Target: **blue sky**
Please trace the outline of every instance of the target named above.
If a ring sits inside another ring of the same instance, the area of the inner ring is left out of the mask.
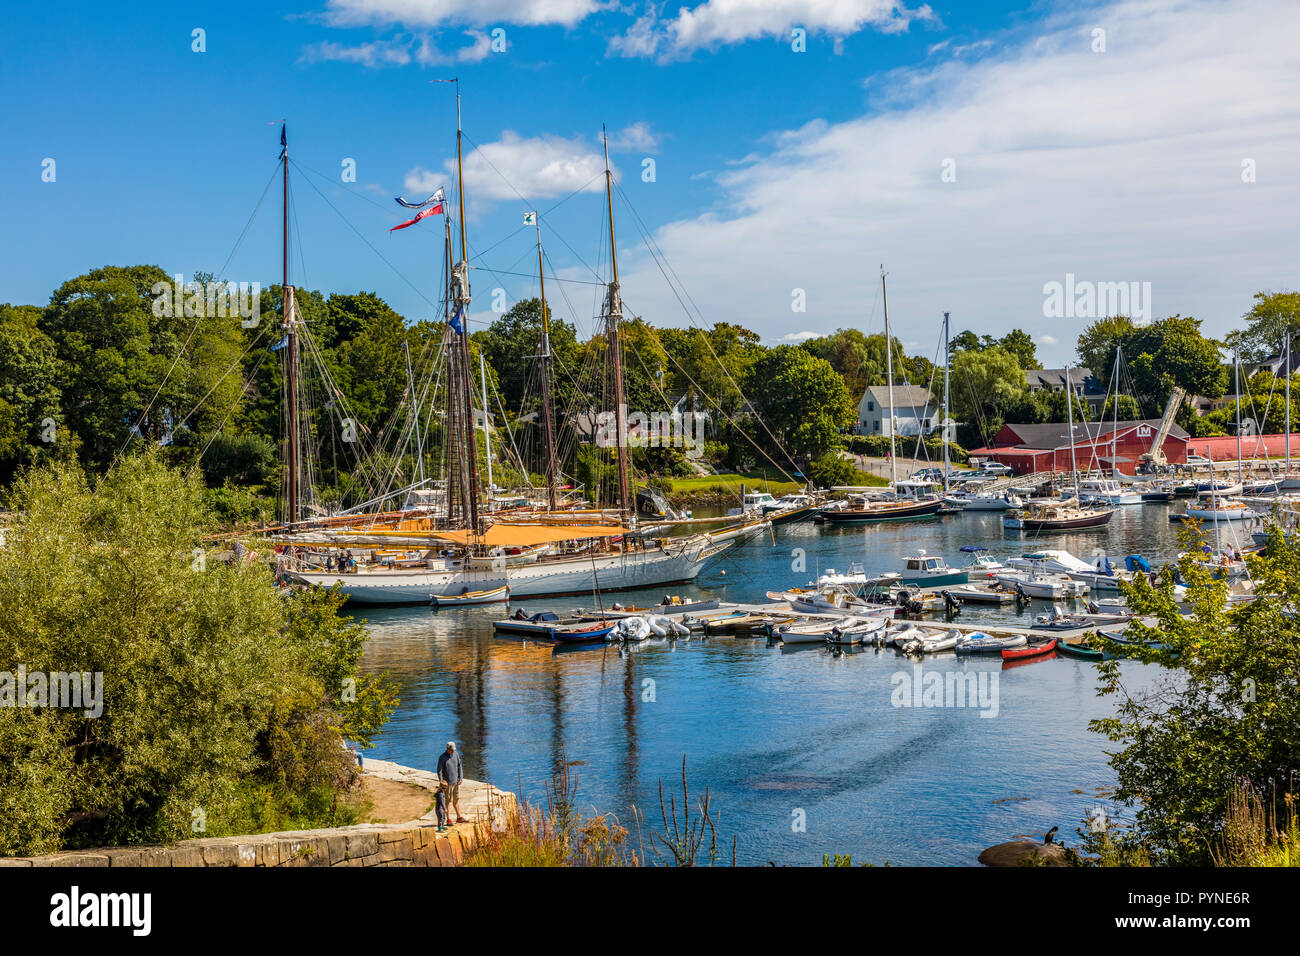
[[[543,209],[549,259],[561,277],[591,281],[600,253],[599,128],[608,123],[622,187],[698,309],[694,322],[740,321],[774,342],[845,326],[880,330],[879,263],[890,273],[890,310],[898,332],[916,351],[932,352],[942,310],[952,310],[954,327],[998,334],[1016,325],[1031,331],[1046,361],[1066,360],[1086,319],[1045,316],[1043,284],[1074,275],[1081,281],[1150,283],[1153,315],[1196,314],[1217,335],[1234,326],[1256,290],[1296,287],[1295,201],[1300,198],[1297,7],[1291,0],[1245,0],[1232,6],[1180,0],[1096,4],[970,3],[907,7],[880,0],[701,0],[676,7],[616,6],[585,0],[326,0],[271,11],[256,3],[141,4],[112,11],[87,2],[12,9],[0,46],[4,123],[0,301],[44,303],[60,281],[101,264],[156,263],[171,272],[221,271],[276,164],[279,118],[289,119],[296,239],[292,281],[326,291],[376,290],[411,319],[431,314],[441,235],[433,222],[388,237],[402,213],[391,197],[450,180],[456,118],[451,87],[430,80],[459,76],[469,143],[467,186],[477,316],[487,321],[494,288],[510,300],[535,293],[532,251],[522,212]],[[616,211],[627,305],[660,325],[690,322],[621,204]],[[278,183],[225,274],[233,280],[279,281]],[[555,309],[589,329],[595,287],[572,282]],[[806,52],[791,49],[791,27],[807,30]],[[357,182],[340,181],[343,160],[356,160]],[[641,181],[644,158],[655,160],[655,182]],[[206,52],[192,52],[194,28],[204,29]],[[45,158],[56,161],[54,183],[40,179]],[[504,30],[505,52],[491,51],[492,30]]]

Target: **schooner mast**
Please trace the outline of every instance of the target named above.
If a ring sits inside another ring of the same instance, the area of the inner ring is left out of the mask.
[[[448,307],[450,313],[443,339],[448,371],[447,470],[447,504],[449,523],[461,523],[475,533],[481,531],[480,521],[476,445],[473,422],[473,388],[468,345],[468,309],[471,299],[469,287],[460,98],[457,90],[457,179],[459,214],[460,262],[454,263],[449,219],[445,219],[447,264],[449,284]]]
[[[545,470],[548,499],[548,510],[554,512],[557,508],[557,473],[555,459],[553,420],[550,391],[548,363],[550,356],[549,327],[545,290],[543,259],[539,215],[534,211],[533,218],[536,229],[539,275],[541,318],[541,336],[538,360],[541,383],[541,392],[545,454]]]
[[[284,522],[290,525],[297,523],[300,517],[301,444],[299,434],[298,397],[297,338],[295,313],[294,290],[289,283],[289,174],[287,140],[287,123],[282,125],[281,154],[283,191],[282,214],[282,324],[285,334],[286,387],[284,392],[286,423],[285,441],[286,487]]]
[[[619,325],[623,314],[619,286],[612,199],[612,176],[609,163],[608,140],[602,127],[605,157],[605,173],[612,271],[612,277],[608,287],[605,309],[606,333],[610,356],[617,446],[618,502],[620,524],[627,528],[632,517],[629,483],[623,374]]]

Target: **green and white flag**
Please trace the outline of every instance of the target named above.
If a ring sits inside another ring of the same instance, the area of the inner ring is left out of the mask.
[[[535,225],[537,220],[537,214],[535,211],[531,211],[524,214],[524,225]]]

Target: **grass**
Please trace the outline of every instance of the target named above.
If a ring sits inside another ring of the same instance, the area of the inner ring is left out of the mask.
[[[760,473],[750,474],[726,473],[715,475],[682,477],[670,479],[671,493],[676,494],[715,490],[739,493],[739,487],[743,482],[748,490],[765,491],[776,496],[798,492],[803,489],[799,483],[781,478],[770,478]]]

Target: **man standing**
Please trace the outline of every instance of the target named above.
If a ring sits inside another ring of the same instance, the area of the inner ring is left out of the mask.
[[[463,769],[461,759],[454,741],[448,741],[446,749],[439,757],[437,767],[437,772],[441,781],[446,784],[447,792],[447,804],[455,812],[455,823],[469,823],[468,819],[462,815],[458,800],[460,783],[463,779]]]

